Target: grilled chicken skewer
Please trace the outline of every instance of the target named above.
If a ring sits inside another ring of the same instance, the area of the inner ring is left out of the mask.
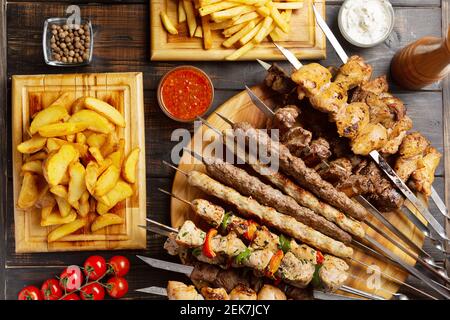
[[[343,285],[347,278],[348,265],[343,260],[320,252],[304,244],[300,245],[294,240],[287,239],[284,235],[279,236],[269,231],[265,226],[260,226],[255,222],[237,216],[230,213],[225,213],[224,209],[203,199],[196,199],[191,202],[187,201],[159,188],[159,190],[164,193],[170,195],[190,205],[195,214],[212,226],[219,227],[228,233],[233,231],[239,238],[250,242],[250,247],[256,250],[259,249],[269,248],[274,254],[281,248],[285,254],[290,252],[299,259],[308,261],[312,263],[316,266],[321,266],[319,272],[319,277],[323,286],[327,290],[334,291]]]
[[[202,287],[200,295],[193,285],[189,286],[181,282],[175,281],[169,281],[167,287],[168,288],[152,287],[138,289],[135,291],[164,296],[167,296],[169,300],[260,300],[264,301],[271,300],[288,300],[284,292],[278,288],[267,284],[263,286],[258,293],[252,289],[243,285],[239,285],[236,287],[228,294],[221,288]],[[335,294],[331,293],[327,293],[315,290],[313,294],[314,299],[321,300],[361,300],[361,299]]]
[[[253,139],[253,143],[259,144],[261,146],[266,150],[270,151],[271,154],[276,153],[280,156],[280,166],[283,170],[283,153],[279,152],[283,145],[278,145],[275,147],[270,143],[271,139],[266,133],[257,130],[247,123],[233,124],[229,119],[223,118],[237,130],[243,130],[245,134],[239,133],[238,134],[249,139]],[[450,295],[439,286],[429,281],[430,279],[418,270],[405,263],[395,254],[386,248],[373,238],[366,236],[365,240],[382,252],[389,259],[420,279],[427,282],[428,285],[445,297],[450,297]],[[286,162],[289,169],[295,173],[296,168],[295,163],[296,158],[292,156]],[[221,196],[213,193],[217,190],[207,190],[212,187],[209,184],[208,187],[201,188],[201,190],[207,193],[212,194],[226,201],[228,201]],[[219,189],[223,187],[217,181],[212,183]],[[201,182],[194,180],[193,185],[197,184],[197,185],[201,186]],[[206,176],[205,180],[214,180]],[[282,152],[290,152],[287,148]],[[202,181],[207,185],[210,181]],[[430,271],[436,271],[434,269],[430,267]],[[435,274],[442,277],[440,273]],[[191,183],[189,178],[187,182]],[[254,212],[250,212],[250,214],[254,214]],[[281,229],[280,231],[287,233]],[[291,165],[294,161],[294,166]],[[273,219],[271,216],[269,219]]]

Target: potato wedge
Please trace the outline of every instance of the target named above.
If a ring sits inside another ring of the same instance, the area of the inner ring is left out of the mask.
[[[110,213],[106,213],[100,216],[99,216],[95,219],[91,225],[91,231],[94,232],[101,229],[111,225],[122,224],[124,223],[124,219],[119,216],[115,214]]]
[[[123,180],[119,180],[114,188],[105,195],[109,202],[109,205],[105,205],[105,204],[101,202],[97,203],[97,207],[96,210],[98,214],[102,215],[106,213],[118,203],[123,200],[133,195],[133,190],[131,186]]]
[[[58,151],[61,147],[63,145],[70,145],[74,147],[79,153],[80,157],[85,157],[88,153],[88,146],[84,144],[69,142],[65,140],[57,138],[48,138],[46,147],[48,152],[50,153],[54,151]]]
[[[88,123],[80,122],[72,123],[67,122],[63,123],[56,123],[47,125],[40,127],[38,131],[41,136],[46,137],[53,137],[64,136],[68,135],[75,134],[84,130],[88,128]]]
[[[90,153],[99,164],[103,162],[104,160],[104,158],[99,148],[95,147],[90,147],[89,150]]]
[[[55,105],[55,106],[44,109],[37,113],[30,124],[29,131],[32,135],[39,131],[40,128],[49,124],[57,123],[62,120],[66,121],[69,117],[67,110],[64,106],[59,105]]]
[[[180,23],[185,22],[187,17],[186,18],[186,13],[184,9],[183,1],[179,0],[178,3],[178,23]]]
[[[68,92],[64,92],[51,104],[46,108],[48,108],[57,106],[62,107],[63,107],[68,111],[70,111],[72,105],[72,101],[71,94]]]
[[[36,153],[35,153],[30,156],[27,160],[27,161],[44,160],[47,158],[47,153],[45,151],[41,151]]]
[[[55,199],[59,209],[60,215],[63,217],[65,217],[71,213],[72,207],[66,199],[62,197],[58,196],[55,195]]]
[[[72,211],[66,216],[64,217],[63,218],[59,212],[52,212],[49,214],[44,218],[43,213],[42,215],[40,225],[43,227],[65,224],[70,223],[76,220],[77,216],[76,212],[74,210],[70,210]]]
[[[125,143],[124,139],[122,139],[119,141],[118,150],[108,155],[106,159],[110,159],[113,165],[114,165],[118,168],[121,169],[123,164],[124,158],[124,151]]]
[[[78,160],[79,156],[79,152],[70,144],[64,144],[58,151],[52,155],[50,155],[44,163],[44,175],[48,183],[52,186],[60,184],[63,178],[67,171],[68,166],[74,161]]]
[[[125,127],[125,120],[119,111],[109,104],[101,100],[94,98],[90,97],[86,97],[84,102],[86,108],[97,112],[115,124],[121,127]]]
[[[29,154],[30,153],[34,153],[40,151],[46,145],[47,139],[47,138],[36,135],[30,139],[25,141],[21,143],[17,146],[17,150],[21,153],[25,153]]]
[[[76,134],[76,140],[75,138],[76,143],[82,144],[86,144],[87,140],[86,134],[85,136],[82,132],[80,132]]]
[[[55,229],[48,234],[48,243],[53,242],[66,236],[78,230],[86,225],[87,221],[83,219],[77,219],[69,223],[63,225]]]
[[[27,209],[32,207],[37,201],[39,197],[40,193],[39,194],[38,180],[37,176],[29,172],[25,172],[21,188],[18,199],[18,207],[22,209]]]
[[[47,189],[46,191],[42,193],[38,200],[34,205],[37,208],[42,208],[49,207],[49,206],[53,207],[57,204],[56,203],[54,196],[48,189],[48,185],[47,186],[45,189]]]
[[[110,165],[111,167],[112,163],[111,159],[104,159],[104,160],[99,166],[98,173],[99,171],[99,177]],[[119,170],[120,172],[120,167]]]
[[[67,187],[63,185],[58,185],[54,186],[49,189],[51,193],[62,198],[66,199],[68,198],[68,194]]]
[[[50,205],[50,206],[43,207],[41,210],[41,222],[42,220],[42,219],[46,219],[52,212],[54,207],[54,205]],[[59,213],[58,214],[60,217]]]
[[[97,181],[94,192],[96,196],[100,197],[104,195],[114,188],[114,187],[117,183],[119,179],[120,173],[120,169],[113,165],[110,165],[105,171],[103,174],[101,174]]]
[[[43,175],[42,162],[41,160],[31,160],[33,161],[29,161],[23,164],[21,169],[23,173],[24,172],[28,172],[35,173],[41,175]]]
[[[66,141],[71,142],[71,143],[75,142],[76,135],[75,134],[71,134],[66,136]]]
[[[116,133],[114,132],[110,132],[112,133],[109,133],[106,140],[104,144],[100,149],[103,156],[106,157],[111,153],[116,150],[116,148],[118,144],[118,138]]]
[[[70,123],[88,123],[87,129],[92,131],[106,134],[114,130],[114,126],[108,119],[101,115],[97,112],[90,110],[85,109],[78,112],[72,115],[68,121]]]
[[[88,214],[90,210],[90,206],[89,199],[90,195],[88,191],[86,190],[81,197],[79,201],[79,205],[78,214],[83,217],[86,217]]]
[[[79,111],[84,109],[84,101],[85,97],[80,97],[73,102],[71,106],[71,113],[74,114],[78,112]]]
[[[73,207],[77,208],[78,206],[77,202],[81,197],[86,190],[85,175],[86,174],[84,166],[78,162],[73,162],[69,167],[69,174],[70,178],[68,190],[68,201]]]
[[[136,146],[129,154],[126,158],[123,164],[122,173],[123,178],[128,182],[131,183],[135,183],[136,181],[136,171],[139,158],[140,149]]]
[[[99,173],[99,169],[98,164],[97,165],[94,161],[90,161],[86,167],[85,178],[85,182],[88,192],[92,195],[94,194],[95,186],[96,183],[98,178]]]
[[[87,144],[91,147],[95,147],[99,149],[104,145],[106,141],[108,136],[106,134],[96,133],[92,133],[87,139]]]
[[[183,0],[183,5],[185,10],[188,27],[190,37],[193,37],[196,29],[197,28],[197,24],[195,15],[194,8],[192,1],[188,0]]]

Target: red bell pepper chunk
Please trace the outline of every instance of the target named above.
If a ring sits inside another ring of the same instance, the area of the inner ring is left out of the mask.
[[[316,251],[316,260],[317,264],[322,264],[324,260],[324,256],[323,255],[320,251]]]
[[[211,241],[214,236],[218,233],[217,229],[210,229],[207,233],[205,239],[202,249],[203,254],[207,257],[212,259],[216,257],[216,253],[212,250]]]
[[[266,270],[265,275],[268,277],[273,277],[275,273],[278,269],[284,256],[284,254],[282,250],[278,250],[272,257],[270,261]]]
[[[258,229],[258,224],[255,222],[251,220],[248,220],[247,223],[247,228],[244,234],[243,233],[244,238],[251,242],[252,241],[253,241],[256,235],[257,227]]]

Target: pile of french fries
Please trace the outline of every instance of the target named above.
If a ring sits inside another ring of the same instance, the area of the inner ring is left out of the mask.
[[[268,36],[274,41],[281,41],[286,39],[290,31],[290,22],[292,11],[303,7],[303,2],[299,0],[288,0],[284,2],[268,0],[230,0],[226,1],[214,0],[178,0],[178,24],[187,22],[190,37],[202,37],[205,50],[211,49],[213,40],[212,33],[216,30],[221,31],[225,39],[221,44],[226,48],[238,47],[226,60],[236,60],[260,43]],[[179,34],[176,26],[169,18],[166,12],[161,12],[160,16],[163,24],[167,31],[172,34]]]
[[[117,129],[126,127],[125,120],[119,111],[104,101],[91,97],[82,97],[73,102],[68,93],[64,93],[49,106],[33,115],[28,131],[31,138],[18,145],[17,150],[25,156],[21,171],[23,178],[17,205],[20,209],[27,210],[34,208],[41,209],[41,227],[58,226],[48,234],[48,242],[56,241],[82,228],[95,232],[110,225],[121,224],[125,221],[120,215],[113,213],[122,202],[134,194],[133,185],[136,181],[136,172],[140,150],[135,148],[125,156],[125,140],[118,137]]]

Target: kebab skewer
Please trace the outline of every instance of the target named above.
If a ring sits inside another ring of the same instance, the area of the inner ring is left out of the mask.
[[[445,296],[449,296],[447,292],[443,290],[439,285],[429,281],[429,278],[415,268],[405,263],[395,254],[376,241],[376,240],[370,237],[364,238],[371,243],[370,244],[382,252],[389,259],[420,279],[427,282],[427,284],[442,295]],[[230,202],[230,197],[227,197],[228,188],[239,195],[235,190],[224,186],[205,175],[199,173],[195,175],[201,179],[192,179],[188,178],[188,183],[194,186],[199,186],[201,190],[209,194],[211,194],[227,202]],[[244,136],[264,145],[265,150],[270,150],[271,153],[276,152],[280,155],[280,165],[283,169],[283,163],[282,159],[283,153],[279,153],[279,149],[274,150],[270,144],[270,139],[267,134],[256,130],[247,123],[242,123],[238,125],[235,125],[235,129],[240,129],[246,131]],[[272,223],[272,226],[277,228],[282,232],[286,233],[295,238],[294,234],[288,232],[296,231],[291,228],[283,229],[284,225],[274,226]],[[239,210],[242,213],[247,213],[255,216],[255,210],[249,210],[245,207]],[[270,217],[269,215],[268,220],[264,220],[264,222],[271,226],[271,221],[279,222],[276,217]],[[259,135],[263,135],[263,139],[259,139]],[[245,204],[246,199],[241,199]],[[247,201],[254,201],[252,198]],[[256,217],[260,218],[257,213]],[[191,175],[192,171],[188,174]],[[282,145],[276,147],[282,147]]]
[[[352,149],[357,154],[368,154],[379,166],[402,193],[416,208],[427,221],[431,227],[439,236],[442,240],[449,241],[444,229],[434,217],[424,203],[420,201],[389,165],[380,155],[377,150],[383,147],[387,141],[387,130],[382,124],[378,123],[375,124],[365,121],[361,127],[356,121],[355,126],[360,131],[355,134],[351,132],[349,136],[352,142]],[[347,115],[346,105],[346,101],[341,99],[344,92],[340,92],[338,87],[334,89],[332,83],[326,86],[325,91],[329,93],[324,96],[331,99],[326,99],[318,98],[325,104],[316,103],[317,96],[313,96],[310,100],[314,107],[319,110],[324,106],[324,112],[330,114],[331,120],[335,120],[339,128],[338,122],[339,112]],[[342,63],[348,63],[351,59],[349,59],[324,20],[313,6],[317,22],[332,43],[334,48],[341,53]],[[283,48],[283,53],[288,53],[287,57],[289,61],[295,61],[294,66],[301,64],[289,51]],[[364,102],[360,106],[360,113],[361,117],[366,118],[364,105],[367,106]],[[305,89],[300,76],[296,78],[300,83],[301,91]],[[349,119],[359,121],[356,116],[350,114]],[[441,199],[433,200],[437,203],[443,203]],[[294,75],[293,74],[292,79],[297,82]],[[436,196],[437,192],[432,194]]]
[[[191,202],[189,202],[161,189],[158,189],[164,193],[175,197],[179,200],[189,204],[195,214],[210,225],[218,227],[224,232],[228,233],[233,232],[241,239],[249,242],[252,249],[257,250],[269,248],[275,255],[281,247],[284,254],[291,252],[294,256],[303,261],[308,261],[312,263],[318,271],[318,278],[325,289],[329,291],[335,291],[344,284],[348,276],[347,271],[349,268],[345,261],[330,255],[324,254],[304,244],[298,244],[295,240],[286,238],[283,234],[279,236],[269,231],[265,226],[261,226],[254,221],[245,219],[228,212],[227,214],[224,209],[203,199],[196,199]]]

